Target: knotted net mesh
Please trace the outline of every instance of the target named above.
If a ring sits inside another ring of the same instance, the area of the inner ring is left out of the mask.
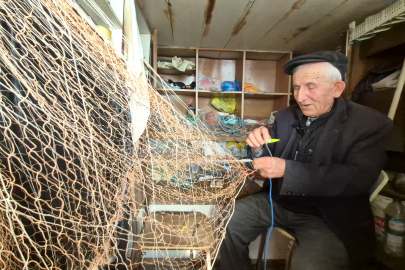
[[[181,102],[168,89],[165,95],[158,94],[151,85],[168,88],[153,70],[147,67],[143,76],[136,75],[114,51],[112,43],[101,36],[72,0],[0,0],[0,111],[0,269],[143,269],[189,269],[195,267],[209,268],[224,236],[227,219],[232,213],[233,204],[245,181],[244,165],[218,146],[208,130],[194,117],[187,118],[178,108]]]

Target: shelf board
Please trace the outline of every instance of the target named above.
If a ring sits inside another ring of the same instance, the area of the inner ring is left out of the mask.
[[[175,75],[194,75],[196,74],[196,70],[194,69],[190,69],[186,70],[183,72],[174,68],[159,68],[158,66],[157,70],[158,74]]]
[[[169,91],[167,91],[164,89],[163,89],[157,88],[159,89],[155,89],[161,94],[166,94],[170,95],[174,94],[170,91],[172,91],[177,95],[195,96],[196,92],[196,90],[194,89],[190,90],[184,89],[166,89]]]
[[[203,97],[221,97],[225,98],[234,97],[237,95],[240,95],[244,92],[240,91],[226,91],[214,92],[207,90],[198,90],[198,96]]]
[[[244,94],[245,99],[275,99],[291,95],[291,93],[256,93],[244,92],[245,96]]]

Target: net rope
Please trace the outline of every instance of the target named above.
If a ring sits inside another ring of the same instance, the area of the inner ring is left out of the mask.
[[[245,167],[228,152],[219,148],[209,130],[195,117],[187,118],[184,113],[187,107],[146,62],[143,75],[136,74],[114,50],[111,42],[102,37],[73,0],[0,0],[0,111],[0,235],[0,269],[140,269],[150,266],[154,269],[189,269],[195,267],[206,268],[216,256],[237,196],[251,194],[244,186],[246,176]],[[158,93],[155,88],[163,88],[163,94]]]

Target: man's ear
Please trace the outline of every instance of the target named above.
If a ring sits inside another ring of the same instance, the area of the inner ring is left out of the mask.
[[[340,97],[344,90],[346,86],[345,82],[341,81],[336,81],[334,85],[334,90],[333,94],[334,98],[336,98]]]

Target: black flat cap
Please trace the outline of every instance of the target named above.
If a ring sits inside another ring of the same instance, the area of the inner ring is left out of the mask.
[[[346,76],[347,70],[347,66],[348,62],[347,57],[343,54],[339,52],[331,51],[323,51],[304,55],[294,58],[287,62],[284,66],[284,74],[292,75],[293,70],[298,66],[305,64],[312,63],[324,62],[328,62],[337,68],[340,72],[342,76],[342,80],[344,81]]]

